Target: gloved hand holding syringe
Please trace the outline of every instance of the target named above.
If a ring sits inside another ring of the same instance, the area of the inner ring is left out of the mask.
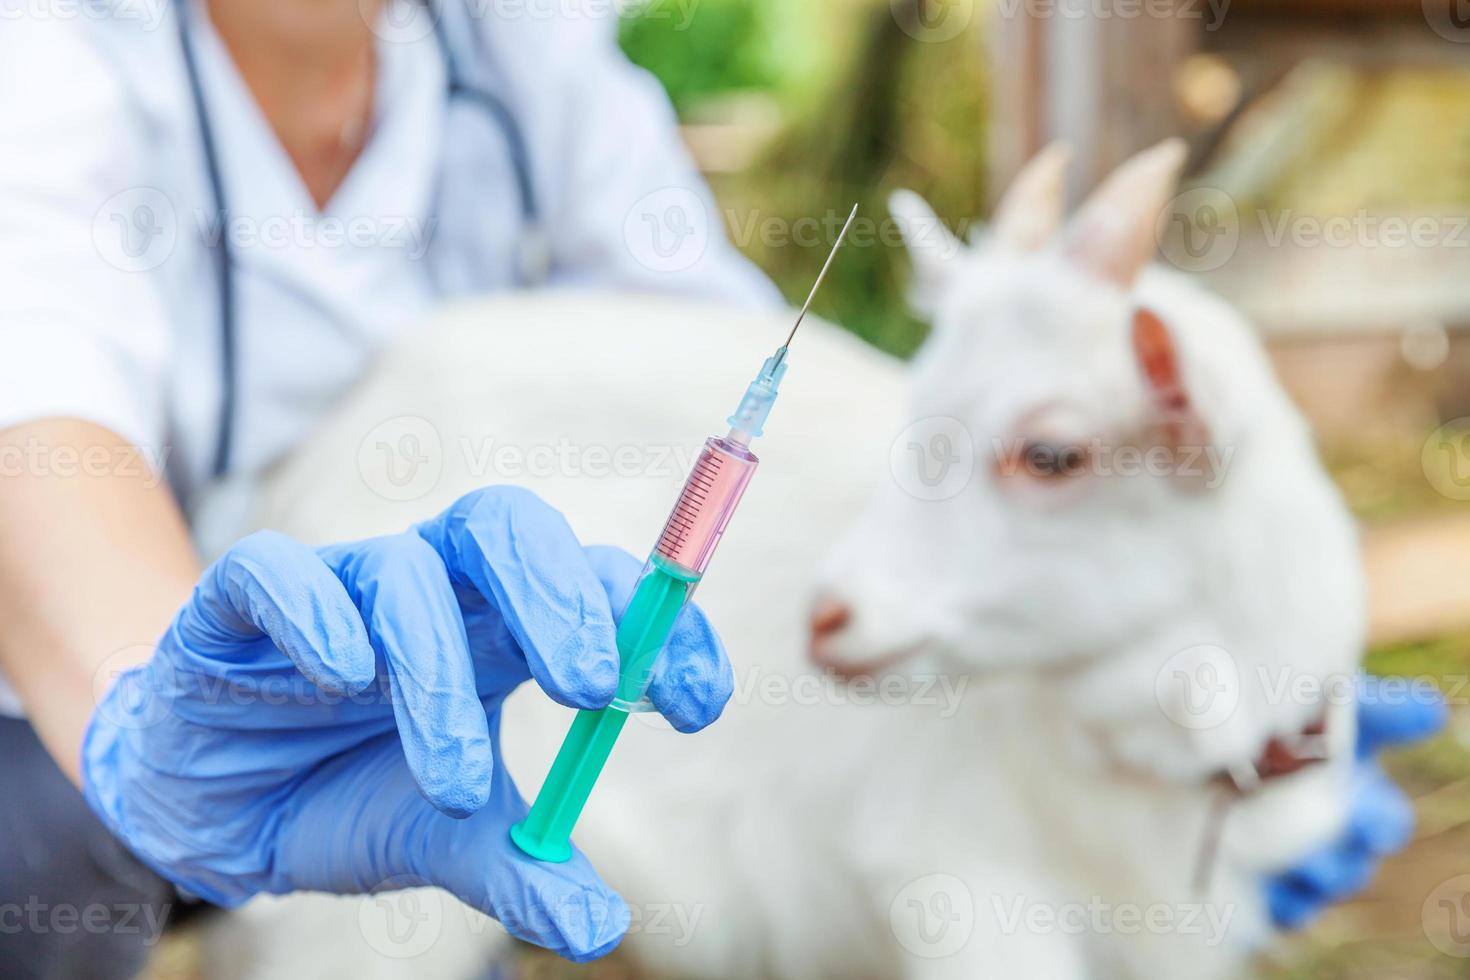
[[[657,661],[685,604],[690,600],[759,461],[749,444],[761,435],[787,369],[788,348],[857,214],[854,205],[786,340],[764,363],[730,419],[728,435],[708,438],[639,579],[615,635],[620,658],[620,677],[615,698],[605,709],[579,711],[525,820],[511,828],[511,839],[525,853],[544,862],[564,862],[572,856],[570,835],[630,713],[637,710]]]

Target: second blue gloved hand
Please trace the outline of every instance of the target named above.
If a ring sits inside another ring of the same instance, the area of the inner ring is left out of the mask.
[[[524,490],[492,488],[468,495],[439,517],[404,534],[313,550],[269,531],[244,539],[207,571],[147,664],[121,675],[95,712],[82,752],[86,798],[112,831],[156,871],[212,902],[233,907],[255,894],[309,890],[356,894],[408,883],[436,884],[497,919],[514,935],[580,961],[601,955],[615,946],[629,925],[629,911],[579,854],[562,866],[538,863],[520,854],[507,835],[527,808],[500,760],[498,734],[501,702],[530,677],[552,698],[571,707],[602,707],[612,698],[618,677],[614,611],[625,605],[642,563],[617,549],[583,549],[559,514]],[[653,704],[681,731],[695,731],[717,718],[734,688],[731,670],[708,620],[692,606],[682,617],[648,692]]]
[[[1309,855],[1291,869],[1267,881],[1267,901],[1274,922],[1280,928],[1295,928],[1306,924],[1330,904],[1350,896],[1367,885],[1382,858],[1405,847],[1413,830],[1413,807],[1408,799],[1381,770],[1374,757],[1381,747],[1417,742],[1439,731],[1448,715],[1442,700],[1419,687],[1388,694],[1378,677],[1363,677],[1359,692],[1357,766],[1354,776],[1347,826],[1340,840]]]

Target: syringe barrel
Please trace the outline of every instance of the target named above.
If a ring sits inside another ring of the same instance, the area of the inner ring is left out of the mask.
[[[722,438],[707,439],[657,542],[654,553],[696,575],[702,575],[758,464],[758,459],[749,449]]]

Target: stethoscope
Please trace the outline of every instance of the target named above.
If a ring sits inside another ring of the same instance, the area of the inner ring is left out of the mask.
[[[540,206],[532,176],[527,145],[517,120],[504,101],[491,92],[468,82],[459,70],[459,63],[447,34],[440,11],[435,10],[433,0],[420,0],[427,8],[446,69],[449,99],[464,98],[477,105],[495,120],[506,141],[514,174],[522,226],[515,259],[517,284],[530,285],[545,279],[549,264],[549,251],[540,224]],[[228,234],[220,234],[209,243],[217,285],[217,316],[221,339],[221,409],[211,474],[217,479],[229,471],[237,407],[237,334],[235,266]],[[176,5],[181,48],[201,142],[209,192],[214,203],[216,227],[225,227],[228,209],[220,163],[188,21],[190,0],[180,0]],[[484,63],[484,39],[473,30],[478,62]]]

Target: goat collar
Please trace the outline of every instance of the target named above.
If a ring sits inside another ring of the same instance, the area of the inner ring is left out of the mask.
[[[1194,877],[1195,891],[1202,896],[1208,893],[1225,820],[1233,804],[1258,791],[1268,782],[1294,773],[1328,758],[1326,732],[1326,711],[1294,735],[1274,737],[1267,742],[1259,756],[1251,762],[1222,769],[1211,778],[1210,783],[1222,789],[1209,811],[1197,858]]]
[[[1325,712],[1292,736],[1275,736],[1267,742],[1259,756],[1251,762],[1225,768],[1215,774],[1211,781],[1232,791],[1235,796],[1245,796],[1257,791],[1266,783],[1274,779],[1292,774],[1310,765],[1323,761],[1327,758],[1326,717]]]

